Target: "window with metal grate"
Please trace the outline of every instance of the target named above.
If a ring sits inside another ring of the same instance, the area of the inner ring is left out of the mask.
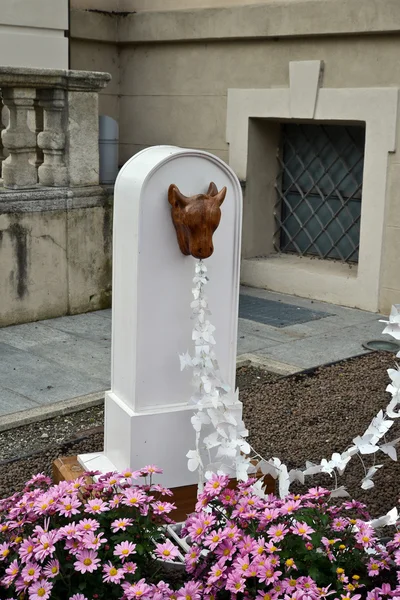
[[[279,171],[276,182],[277,200],[274,211],[276,223],[274,246],[278,252],[302,255],[315,255],[324,259],[338,259],[344,262],[358,262],[365,137],[365,128],[362,126],[282,124],[281,147],[278,152]]]

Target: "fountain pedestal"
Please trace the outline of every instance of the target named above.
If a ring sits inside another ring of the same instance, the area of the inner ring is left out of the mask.
[[[160,466],[165,471],[156,481],[169,487],[178,488],[194,484],[198,475],[188,471],[186,454],[194,445],[194,432],[190,421],[194,408],[189,402],[192,393],[190,373],[180,371],[179,355],[192,347],[192,324],[190,317],[191,288],[195,258],[182,254],[178,246],[168,198],[168,187],[174,182],[185,196],[206,193],[211,181],[215,182],[217,189],[227,188],[220,224],[213,238],[215,251],[206,263],[210,279],[207,291],[217,343],[216,350],[223,379],[233,388],[235,383],[242,203],[241,187],[233,171],[218,158],[205,152],[166,146],[159,146],[144,150],[133,157],[124,165],[116,181],[114,204],[113,258],[112,362],[111,390],[105,394],[105,452],[78,456],[79,462],[85,469],[106,472],[113,470],[136,469],[152,463]]]

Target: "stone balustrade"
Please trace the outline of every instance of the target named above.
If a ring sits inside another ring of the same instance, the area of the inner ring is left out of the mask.
[[[98,126],[98,92],[107,85],[111,78],[108,73],[62,70],[0,67],[0,87],[2,103],[8,110],[8,123],[6,127],[0,122],[1,137],[0,152],[0,163],[3,189],[27,189],[41,187],[70,187],[99,185]]]

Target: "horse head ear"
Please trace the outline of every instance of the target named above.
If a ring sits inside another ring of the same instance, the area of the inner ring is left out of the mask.
[[[214,196],[214,200],[216,200],[219,206],[221,206],[226,196],[227,190],[227,188],[225,187],[221,189],[222,190],[215,195]]]
[[[175,206],[179,205],[181,208],[185,208],[189,203],[190,199],[182,194],[178,188],[175,184],[170,184],[168,192],[168,200],[171,205]]]
[[[218,194],[218,190],[214,182],[211,182],[207,191],[206,195],[211,196],[215,196]]]

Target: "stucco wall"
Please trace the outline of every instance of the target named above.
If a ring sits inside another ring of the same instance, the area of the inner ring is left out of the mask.
[[[226,141],[227,89],[232,88],[264,88],[289,87],[289,61],[320,60],[324,62],[323,88],[400,87],[400,64],[397,58],[400,47],[400,3],[393,0],[266,0],[264,5],[238,6],[223,9],[213,2],[213,9],[168,11],[173,1],[163,0],[163,12],[140,12],[157,6],[158,0],[136,0],[136,14],[115,16],[83,11],[72,12],[72,23],[74,67],[82,68],[88,52],[102,69],[101,61],[116,57],[115,68],[119,76],[117,109],[120,123],[120,163],[125,162],[130,156],[144,147],[155,144],[172,144],[209,150],[228,162],[228,145]],[[400,279],[393,275],[400,260],[400,232],[398,188],[400,181],[400,156],[397,143],[397,151],[389,156],[387,196],[376,200],[385,204],[386,217],[380,285],[381,291],[380,310],[387,312],[391,304],[400,301]],[[134,0],[121,0],[126,10],[134,4]],[[176,0],[174,8],[184,8],[181,1]]]
[[[68,68],[68,40],[64,33],[68,28],[68,0],[1,0],[0,13],[0,62],[1,66],[48,68]]]
[[[71,39],[70,46],[71,65],[73,69],[95,71],[103,71],[111,74],[112,79],[105,89],[100,90],[99,97],[99,115],[107,115],[119,121],[119,82],[120,78],[119,65],[119,52],[116,43],[99,42],[91,40]]]

